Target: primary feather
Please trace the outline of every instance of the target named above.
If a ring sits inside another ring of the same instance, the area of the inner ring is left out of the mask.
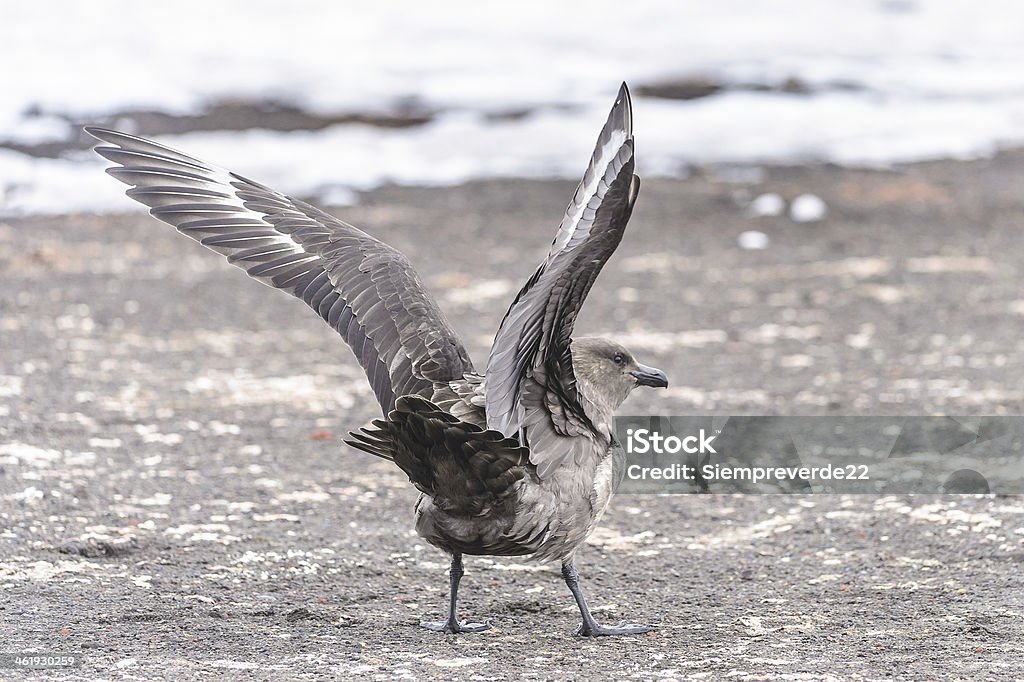
[[[300,298],[345,339],[363,368],[384,415],[391,412],[398,396],[414,394],[432,398],[434,383],[455,380],[474,369],[467,351],[406,257],[398,251],[362,231],[313,206],[291,198],[244,177],[144,139],[112,130],[90,127],[85,130],[104,144],[95,151],[117,165],[107,173],[133,187],[126,194],[151,208],[150,214],[225,257],[253,278]]]

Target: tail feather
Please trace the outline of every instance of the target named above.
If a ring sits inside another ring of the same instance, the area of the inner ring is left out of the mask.
[[[424,398],[408,395],[399,398],[387,421],[377,420],[351,434],[346,442],[355,448],[381,458],[393,460],[409,477],[411,482],[422,492],[431,496],[435,504],[443,508],[465,514],[480,513],[508,494],[516,482],[525,477],[529,466],[529,449],[521,446],[517,440],[460,420]]]

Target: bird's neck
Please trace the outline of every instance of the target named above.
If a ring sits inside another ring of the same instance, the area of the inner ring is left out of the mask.
[[[611,404],[601,399],[602,392],[595,387],[590,385],[588,380],[583,377],[577,377],[578,392],[583,410],[598,434],[603,436],[610,441],[613,433],[613,420],[615,412],[621,401]]]

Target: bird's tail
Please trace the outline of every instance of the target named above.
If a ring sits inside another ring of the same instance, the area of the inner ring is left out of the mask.
[[[507,438],[497,431],[487,430],[458,419],[422,397],[409,395],[399,397],[387,420],[377,419],[368,426],[351,433],[347,443],[357,449],[394,462],[409,476],[411,482],[422,492],[431,496],[437,505],[465,513],[484,508],[505,495],[514,484],[525,476],[529,462],[529,450],[514,439]]]

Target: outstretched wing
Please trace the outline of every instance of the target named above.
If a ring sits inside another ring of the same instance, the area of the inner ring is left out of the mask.
[[[586,437],[593,431],[581,402],[571,360],[570,339],[576,316],[598,273],[619,244],[639,190],[639,178],[633,174],[634,164],[631,101],[624,83],[597,142],[589,167],[569,204],[548,255],[511,304],[495,339],[486,373],[487,426],[508,436],[519,434],[531,448],[531,459],[542,479],[581,443],[575,436]]]
[[[106,172],[130,186],[128,196],[152,208],[149,213],[205,246],[224,255],[253,278],[302,299],[346,340],[362,366],[385,416],[394,408],[397,397],[410,393],[430,397],[433,382],[454,380],[473,369],[467,352],[404,254],[325,212],[238,175],[147,140],[111,130],[89,127],[85,131],[105,144],[94,151],[117,165]]]

